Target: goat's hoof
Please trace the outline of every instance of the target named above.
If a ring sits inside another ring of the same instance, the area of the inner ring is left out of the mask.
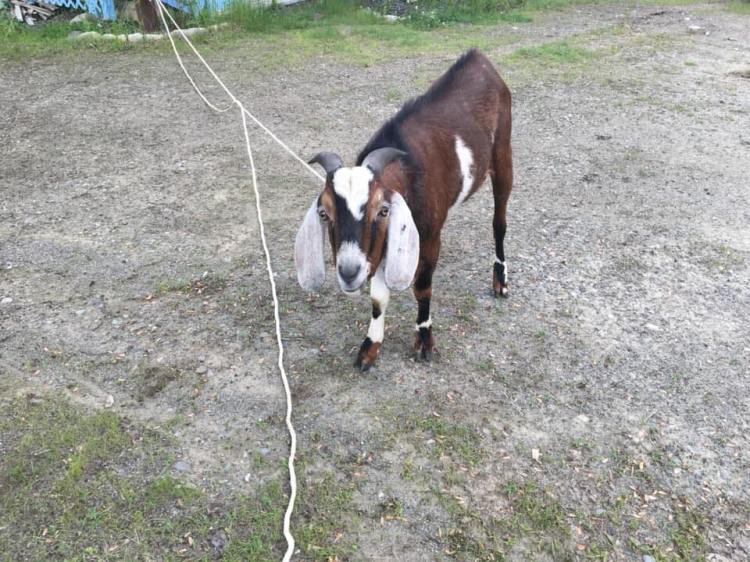
[[[361,372],[365,372],[369,370],[377,359],[381,345],[381,342],[373,342],[368,336],[363,342],[360,348],[355,365]]]
[[[509,298],[509,290],[507,285],[495,285],[493,288],[494,296],[497,298]]]
[[[434,349],[428,349],[424,348],[417,349],[414,354],[414,360],[417,362],[428,362],[426,363],[432,362],[434,356],[437,352],[437,349],[433,348]]]
[[[355,363],[355,367],[359,369],[362,373],[369,371],[372,366],[372,363],[365,362],[361,360],[360,361],[359,357]]]

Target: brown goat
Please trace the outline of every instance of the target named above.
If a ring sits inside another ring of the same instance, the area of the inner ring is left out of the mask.
[[[508,296],[507,271],[503,245],[506,228],[506,209],[512,186],[511,122],[511,96],[507,87],[488,59],[478,51],[472,50],[462,56],[424,95],[409,102],[375,134],[359,155],[353,168],[344,167],[341,157],[332,153],[320,153],[310,161],[323,166],[327,173],[326,185],[308,211],[295,241],[295,261],[300,285],[312,291],[322,286],[325,275],[323,248],[326,229],[332,247],[339,285],[348,294],[357,294],[367,279],[371,279],[372,317],[368,333],[360,350],[355,364],[366,371],[377,359],[383,338],[385,313],[391,290],[405,290],[413,281],[418,310],[414,349],[418,358],[429,360],[435,350],[430,311],[432,280],[440,250],[440,233],[450,210],[470,197],[489,174],[493,185],[495,211],[493,222],[496,252],[493,274],[493,289],[496,296]]]

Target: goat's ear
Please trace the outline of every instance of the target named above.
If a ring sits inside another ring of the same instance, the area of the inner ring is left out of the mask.
[[[402,196],[394,192],[391,198],[385,269],[385,283],[391,290],[405,290],[411,285],[418,263],[420,244],[419,235],[410,210]]]
[[[295,240],[295,264],[298,281],[302,288],[309,291],[315,291],[321,287],[325,279],[325,271],[324,248],[325,231],[324,224],[318,213],[318,199],[316,198],[306,214]]]

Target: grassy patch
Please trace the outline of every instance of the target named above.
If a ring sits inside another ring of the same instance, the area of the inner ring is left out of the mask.
[[[511,481],[505,484],[504,493],[510,502],[512,515],[506,522],[511,529],[533,534],[555,541],[568,536],[568,528],[565,522],[565,514],[558,501],[532,481],[521,482]]]
[[[318,482],[309,479],[301,486],[295,514],[295,520],[292,524],[295,529],[295,536],[299,546],[308,559],[324,562],[331,560],[347,559],[356,549],[355,545],[345,537],[343,533],[351,533],[357,522],[357,516],[351,505],[354,484],[335,480],[332,476],[327,476]]]
[[[652,555],[659,562],[678,562],[686,560],[699,562],[705,561],[707,552],[706,545],[705,530],[707,523],[707,519],[705,515],[700,509],[690,506],[686,503],[675,503],[672,511],[673,517],[668,533],[668,538],[664,543],[648,545],[642,545],[639,550]]]
[[[204,296],[217,293],[225,289],[228,284],[227,276],[222,274],[214,274],[206,273],[200,277],[188,280],[181,279],[163,280],[158,282],[154,288],[153,296],[159,296],[173,292]]]
[[[741,253],[726,244],[707,241],[704,240],[700,241],[695,240],[691,241],[689,249],[692,254],[696,256],[696,262],[708,270],[724,273],[732,270],[744,268],[746,264],[744,257]]]
[[[147,398],[151,398],[155,396],[165,389],[168,384],[181,378],[183,374],[175,365],[155,365],[139,364],[135,372],[134,379],[136,386],[136,397],[140,402]]]
[[[544,552],[555,560],[569,559],[568,548],[570,529],[559,501],[532,480],[522,482],[510,481],[504,485],[502,496],[507,504],[502,517],[487,517],[471,507],[463,497],[451,494],[445,489],[432,489],[433,493],[440,504],[452,518],[454,525],[446,531],[438,529],[438,536],[446,545],[445,552],[459,559],[482,560],[503,560],[516,544],[521,542],[538,553]]]
[[[174,460],[172,444],[161,435],[134,425],[110,411],[86,413],[63,400],[27,395],[22,397],[3,398],[3,415],[0,422],[0,552],[10,560],[101,560],[105,559],[138,560],[152,559],[157,552],[160,559],[205,559],[220,555],[225,560],[266,560],[280,557],[280,524],[285,498],[279,482],[259,486],[258,494],[251,496],[209,497],[171,475],[169,470]]]
[[[725,8],[735,13],[747,15],[750,15],[750,1],[746,0],[733,0],[724,5],[727,7]]]
[[[588,49],[572,44],[564,40],[542,44],[537,46],[523,47],[517,49],[510,55],[509,60],[512,62],[531,62],[545,66],[552,66],[566,64],[571,64],[589,60],[595,56],[594,52]]]
[[[426,0],[416,3],[408,3],[406,16],[398,22],[390,22],[371,10],[363,9],[360,2],[349,0],[319,0],[286,7],[276,5],[260,8],[238,0],[220,14],[203,11],[192,16],[175,14],[184,26],[227,22],[232,24],[229,31],[196,36],[194,42],[219,46],[256,36],[262,38],[267,48],[254,49],[254,58],[266,65],[293,64],[315,55],[324,54],[354,63],[365,64],[423,52],[440,53],[453,53],[473,47],[496,48],[499,40],[506,42],[512,41],[515,34],[509,33],[498,36],[480,24],[507,22],[519,23],[531,21],[530,12],[581,3],[573,0],[465,0],[459,3],[445,0]],[[167,41],[137,43],[102,40],[71,41],[67,37],[72,30],[126,33],[137,30],[134,22],[87,22],[73,26],[62,22],[52,22],[30,27],[3,16],[0,20],[0,57],[13,58],[70,53],[85,50],[101,52],[137,51],[147,50],[165,53],[170,49]]]
[[[547,79],[558,81],[574,81],[585,75],[590,76],[593,64],[605,54],[603,50],[594,50],[581,45],[585,38],[579,37],[565,40],[555,41],[532,46],[522,47],[515,50],[503,59],[501,66],[506,69],[506,76],[511,86],[526,83],[531,80],[536,81]]]
[[[376,417],[386,418],[383,422],[386,426],[384,430],[393,437],[407,435],[417,443],[419,447],[428,447],[433,456],[438,458],[447,457],[453,462],[466,466],[474,466],[486,455],[481,446],[481,437],[475,428],[467,424],[445,418],[436,412],[428,415],[420,415],[413,412],[413,405],[400,408],[391,405],[384,408],[384,412],[380,412]]]

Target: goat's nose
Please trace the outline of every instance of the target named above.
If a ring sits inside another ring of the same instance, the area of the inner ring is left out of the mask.
[[[341,278],[345,283],[350,284],[354,281],[359,274],[361,269],[361,265],[357,264],[352,266],[352,265],[345,267],[339,266],[338,271]]]

